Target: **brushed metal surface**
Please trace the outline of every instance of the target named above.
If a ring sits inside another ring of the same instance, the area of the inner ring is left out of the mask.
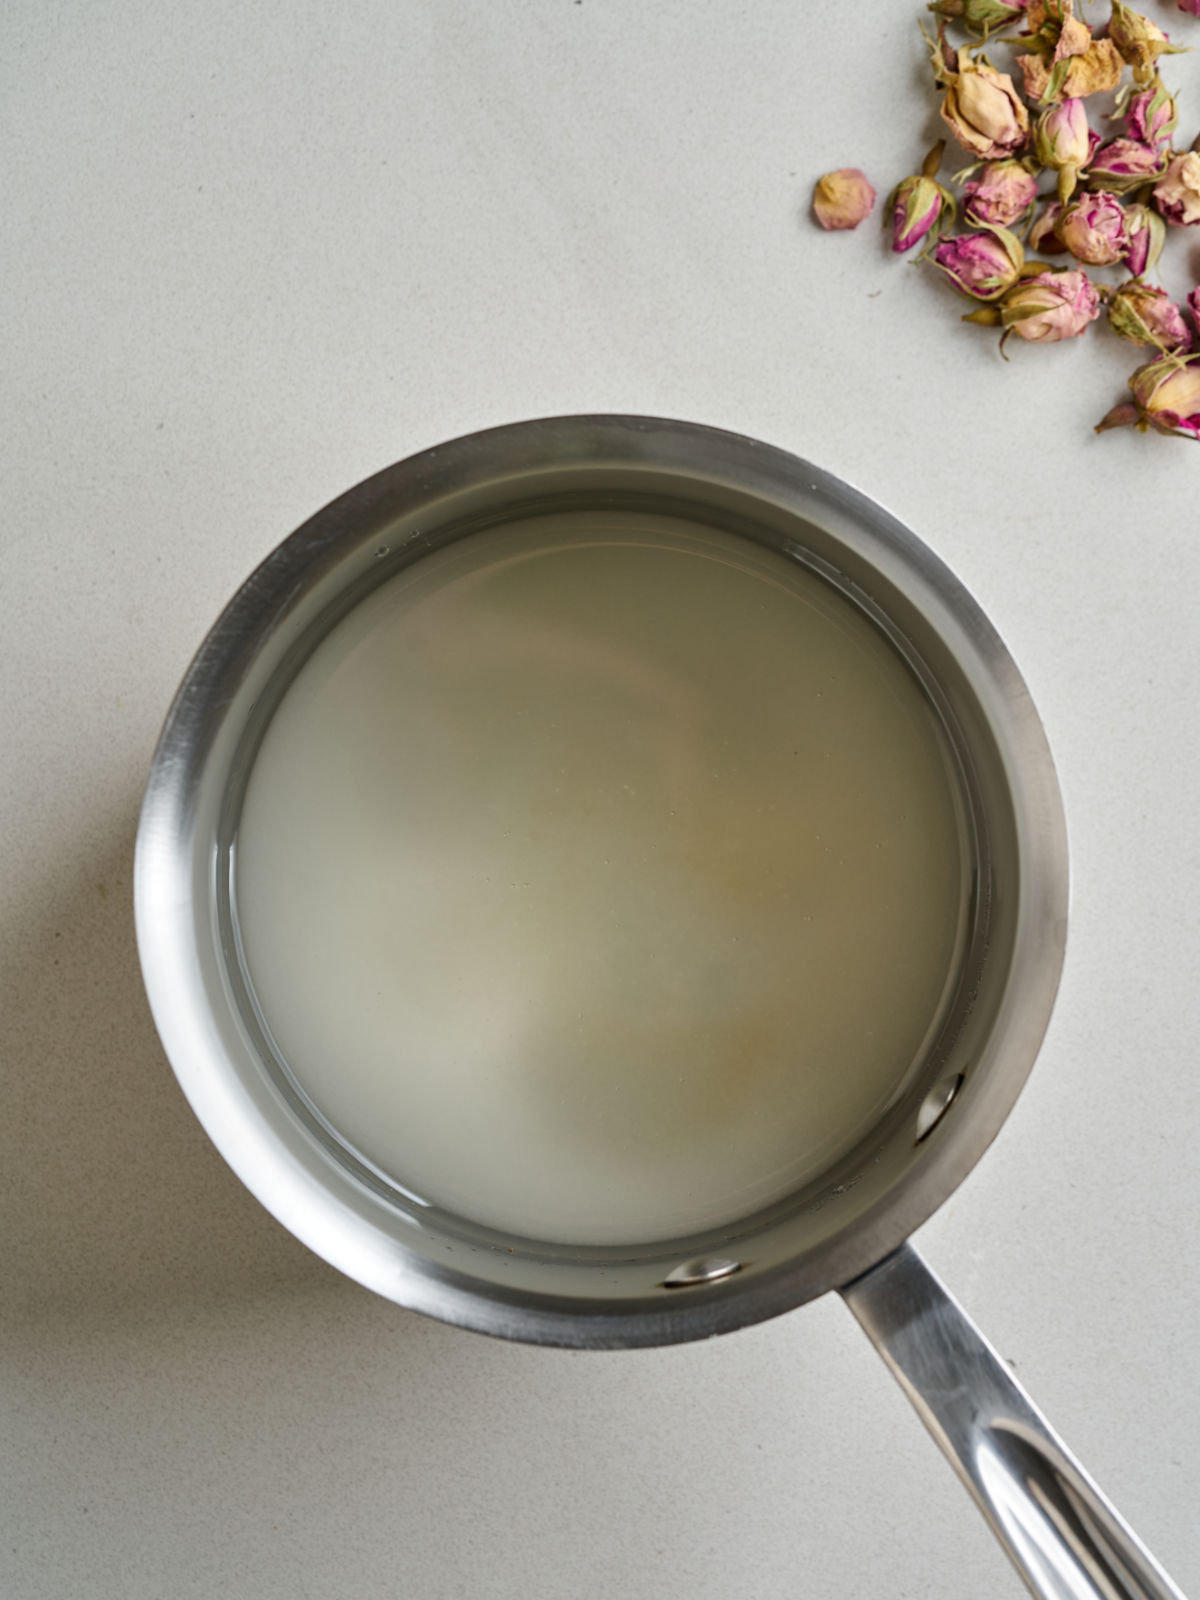
[[[1067,1449],[994,1350],[913,1249],[907,1245],[842,1291],[843,1297],[980,1508],[1031,1592],[1042,1600],[1184,1600],[1179,1590]]]

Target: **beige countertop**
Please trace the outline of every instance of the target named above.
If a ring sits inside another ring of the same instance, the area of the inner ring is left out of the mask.
[[[861,164],[884,192],[923,153],[916,6],[608,0],[453,0],[11,7],[1,22],[5,301],[0,768],[3,1267],[0,1592],[9,1597],[596,1597],[1008,1600],[1021,1586],[867,1343],[834,1299],[703,1346],[600,1356],[511,1347],[420,1319],[340,1278],[264,1213],[217,1157],[174,1084],[143,998],[131,922],[131,853],[140,793],[164,709],[205,628],[254,563],[317,507],[384,464],[457,433],[523,417],[594,409],[675,415],[747,432],[809,457],[886,503],[958,571],[997,624],[1031,685],[1059,764],[1072,842],[1073,922],[1060,1005],[1031,1083],[992,1151],[918,1242],[1184,1590],[1200,1591],[1199,1083],[1199,454],[1183,440],[1090,432],[1137,359],[1107,334],[998,361],[992,334],[961,328],[948,290],[887,256],[877,232],[823,236],[802,215],[817,173]],[[1189,141],[1200,115],[1200,55],[1171,62]],[[1200,266],[1192,239],[1175,242],[1171,282]]]

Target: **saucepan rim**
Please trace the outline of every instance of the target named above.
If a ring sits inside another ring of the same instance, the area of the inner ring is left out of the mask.
[[[174,700],[153,759],[139,826],[135,866],[135,913],[144,978],[156,1024],[179,1082],[208,1133],[234,1171],[285,1226],[344,1273],[407,1307],[475,1330],[537,1343],[613,1349],[701,1338],[764,1319],[854,1279],[891,1253],[947,1199],[989,1146],[1023,1088],[1050,1019],[1065,951],[1068,892],[1067,840],[1060,792],[1044,731],[1023,680],[994,627],[960,581],[925,544],[873,500],[801,458],[743,435],[682,421],[623,414],[539,418],[472,433],[388,466],[332,502],[281,543],[239,589],[190,663]],[[699,489],[716,484],[796,513],[902,577],[925,615],[969,674],[1005,769],[1019,841],[1019,904],[1009,980],[991,1042],[995,1047],[972,1106],[881,1201],[820,1248],[769,1273],[629,1302],[507,1288],[473,1274],[464,1256],[436,1262],[406,1247],[378,1196],[350,1193],[323,1155],[281,1124],[237,1076],[198,972],[193,907],[197,794],[234,690],[267,640],[332,565],[346,542],[372,527],[381,507],[418,506],[448,487],[599,468],[611,464],[670,473]]]

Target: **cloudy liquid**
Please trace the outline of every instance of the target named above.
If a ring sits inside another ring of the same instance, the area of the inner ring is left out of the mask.
[[[895,1096],[919,1057],[946,999],[962,931],[965,881],[959,809],[944,738],[914,678],[879,631],[831,586],[799,565],[737,537],[656,515],[583,513],[512,524],[437,552],[383,585],[331,633],[302,668],[272,719],[251,773],[237,840],[236,900],[246,962],[262,1012],[296,1080],[342,1137],[410,1192],[482,1224],[549,1241],[607,1244],[668,1238],[731,1221],[791,1192],[855,1145]]]

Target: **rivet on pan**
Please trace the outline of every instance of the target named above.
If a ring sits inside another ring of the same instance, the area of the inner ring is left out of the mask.
[[[663,1286],[672,1289],[713,1282],[729,1276],[741,1269],[742,1264],[738,1261],[716,1257],[702,1257],[685,1261],[672,1270],[663,1281]]]
[[[916,1142],[920,1142],[926,1138],[943,1117],[956,1096],[964,1080],[964,1075],[959,1073],[942,1079],[929,1093],[918,1111],[916,1126]]]

